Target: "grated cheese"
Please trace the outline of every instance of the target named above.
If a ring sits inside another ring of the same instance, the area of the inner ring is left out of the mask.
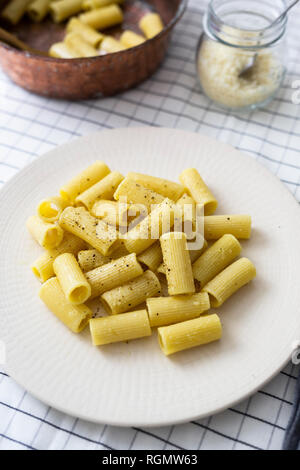
[[[200,49],[198,57],[198,69],[200,81],[203,89],[207,96],[213,100],[227,107],[236,108],[240,108],[250,106],[264,101],[271,97],[280,86],[284,69],[282,65],[274,55],[268,50],[263,50],[258,52],[253,69],[249,77],[245,78],[239,76],[241,72],[249,63],[251,57],[254,53],[249,51],[227,46],[215,41],[209,40],[204,40]]]

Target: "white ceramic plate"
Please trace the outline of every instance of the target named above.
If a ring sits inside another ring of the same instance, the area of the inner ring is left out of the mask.
[[[0,251],[1,255],[0,284],[1,325],[0,334],[7,347],[7,372],[35,396],[52,406],[67,413],[92,421],[124,426],[133,425],[146,426],[171,424],[198,418],[221,411],[256,391],[282,368],[290,358],[296,340],[300,339],[300,274],[300,214],[297,202],[277,179],[255,161],[229,146],[200,135],[174,130],[149,128],[129,129],[102,132],[82,138],[60,147],[40,158],[15,176],[0,192]],[[55,194],[63,183],[96,159],[104,159],[111,168],[125,173],[131,170],[176,180],[183,169],[190,166],[197,167],[220,202],[218,213],[250,213],[253,218],[253,235],[250,241],[243,243],[243,254],[251,258],[257,268],[258,278],[225,303],[220,310],[224,330],[223,339],[219,342],[177,354],[168,358],[161,353],[155,332],[151,338],[99,348],[92,347],[87,329],[82,335],[74,335],[50,313],[38,298],[39,284],[28,267],[41,252],[25,230],[25,219],[34,212],[41,198]]]

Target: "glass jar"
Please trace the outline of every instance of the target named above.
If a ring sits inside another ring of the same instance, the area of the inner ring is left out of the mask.
[[[287,20],[286,15],[277,22],[272,24],[283,12],[285,4],[284,0],[223,0],[211,0],[203,21],[204,31],[198,44],[196,60],[198,76],[204,93],[216,103],[228,109],[235,110],[249,110],[266,105],[274,96],[280,87],[284,77],[287,54],[284,38]]]

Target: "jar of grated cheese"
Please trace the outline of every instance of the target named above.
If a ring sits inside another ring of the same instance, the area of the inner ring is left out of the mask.
[[[208,97],[223,107],[238,110],[249,110],[266,105],[274,96],[280,87],[284,77],[287,58],[287,51],[284,38],[287,20],[286,15],[273,26],[272,22],[284,11],[285,0],[211,0],[206,14],[203,21],[204,31],[199,41],[196,60],[198,75],[202,89]]]

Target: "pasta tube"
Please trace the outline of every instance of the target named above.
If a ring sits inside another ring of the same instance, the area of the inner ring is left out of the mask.
[[[187,239],[185,234],[181,232],[173,232],[167,233],[161,236],[160,240],[163,258],[166,268],[166,275],[169,295],[189,294],[195,292],[195,288],[191,262],[187,245]]]
[[[112,258],[104,256],[101,253],[94,249],[91,249],[87,250],[83,250],[78,252],[78,261],[79,265],[83,272],[91,271],[92,270],[105,264],[111,262]]]
[[[104,199],[112,199],[115,191],[120,183],[124,178],[118,171],[114,171],[110,173],[97,183],[92,186],[77,197],[75,201],[78,204],[84,205],[87,209],[91,210],[94,204],[97,200]]]
[[[42,283],[46,281],[50,278],[54,276],[54,272],[53,267],[54,258],[47,252],[44,252],[31,266],[32,271],[34,274]]]
[[[210,309],[210,304],[208,293],[197,293],[197,294],[185,296],[164,297],[150,298],[146,300],[146,301],[151,327],[162,326],[173,324],[199,317],[204,312]]]
[[[69,59],[77,58],[80,56],[79,55],[76,51],[72,49],[63,42],[60,42],[52,44],[48,52],[49,56],[54,58]]]
[[[231,296],[238,290],[256,277],[256,269],[250,260],[246,258],[241,258],[226,268],[208,283],[203,290],[209,294],[212,307],[219,307]]]
[[[106,292],[100,297],[107,311],[111,314],[117,314],[125,312],[132,309],[146,301],[147,298],[161,294],[161,287],[158,278],[152,271],[148,270],[143,274],[135,279],[128,282],[116,288]]]
[[[84,303],[91,295],[91,288],[80,268],[80,267],[74,255],[69,253],[64,253],[56,258],[53,264],[54,271],[60,284],[63,291],[68,301],[73,304],[76,305]]]
[[[124,242],[120,240],[119,244],[116,247],[113,251],[111,255],[112,260],[113,259],[117,259],[121,257],[126,256],[129,254],[128,250],[126,249],[123,243]]]
[[[148,317],[146,310],[141,310],[113,316],[91,319],[89,323],[92,340],[94,346],[98,346],[122,341],[126,341],[144,337],[151,336],[151,330]]]
[[[185,192],[182,197],[178,200],[176,204],[181,208],[182,212],[182,218],[184,225],[185,233],[186,231],[185,225],[186,227],[186,224],[188,229],[191,233],[196,227],[196,204],[193,198],[187,194]]]
[[[77,236],[88,243],[102,254],[105,256],[110,254],[116,247],[118,240],[118,233],[115,228],[96,218],[91,215],[82,207],[75,208],[71,207],[67,207],[60,216],[59,223],[61,227]]]
[[[43,220],[37,216],[32,216],[28,218],[26,224],[28,229],[33,238],[36,240],[39,245],[45,248],[54,248],[58,246],[61,242],[63,238],[63,232],[62,228],[56,225],[48,223]]]
[[[202,248],[197,250],[189,250],[189,254],[191,261],[191,263],[194,263],[208,247],[206,240],[205,239]],[[157,269],[157,272],[161,274],[166,274],[166,267],[164,262],[162,263],[161,263]]]
[[[64,232],[63,239],[62,241],[57,247],[49,249],[48,252],[53,258],[55,258],[61,254],[66,253],[71,253],[75,255],[81,250],[85,248],[86,246],[85,242],[80,238],[71,233],[67,232]]]
[[[222,335],[222,326],[219,318],[215,313],[210,315],[205,315],[198,318],[179,323],[174,325],[158,328],[158,335],[160,347],[165,355],[169,355],[181,351],[212,342],[220,339]]]
[[[225,234],[230,234],[234,235],[237,239],[249,239],[251,235],[251,217],[248,215],[218,215],[216,216],[212,216],[204,217],[204,235],[205,239],[209,240],[213,240],[217,239],[221,237]]]
[[[39,294],[40,298],[53,313],[60,320],[72,331],[75,333],[81,332],[86,326],[92,316],[92,312],[85,304],[78,305],[74,305],[68,302],[65,296],[57,278],[53,277],[44,283],[40,289]]]
[[[48,14],[51,0],[35,0],[31,3],[30,3],[27,9],[27,13],[31,20],[35,22],[41,22],[46,16]]]
[[[82,10],[82,0],[60,0],[58,1],[52,2],[50,6],[50,11],[52,18],[55,23],[59,23],[74,15],[78,13]]]
[[[115,201],[105,200],[100,200],[95,202],[91,210],[91,214],[98,218],[102,219],[107,223],[113,225],[126,227],[128,225],[135,219],[137,215],[139,215],[135,209],[132,211],[135,215],[131,217],[131,209],[128,204],[124,203],[119,203]]]
[[[44,200],[39,203],[37,210],[38,216],[46,222],[52,223],[58,220],[61,213],[68,205],[67,201],[62,198],[58,196],[55,196]]]
[[[197,204],[204,204],[204,211],[205,215],[209,215],[215,212],[218,205],[217,201],[211,192],[202,179],[198,171],[194,168],[190,168],[185,170],[181,173],[179,178],[181,183],[182,183]]]
[[[157,13],[147,13],[147,14],[143,16],[139,23],[140,28],[148,39],[152,38],[158,34],[163,30],[164,26],[161,18],[159,14]]]
[[[126,177],[140,184],[145,187],[154,191],[162,195],[166,198],[168,198],[176,202],[182,195],[185,189],[180,184],[161,178],[133,172],[129,172]]]
[[[87,280],[91,287],[91,298],[97,297],[107,291],[115,288],[141,275],[143,271],[137,259],[135,254],[130,254],[99,267],[90,271],[85,274]]]
[[[208,247],[208,244],[206,240],[203,240],[203,245],[200,249],[194,250],[189,250],[190,257],[192,264],[203,254]]]
[[[83,2],[82,6],[84,10],[87,10],[101,8],[114,4],[122,4],[124,0],[83,0]]]
[[[170,230],[173,225],[176,212],[176,206],[171,200],[166,199],[161,203],[152,212],[137,225],[132,230],[128,231],[124,238],[124,242],[126,249],[130,252],[141,253],[154,244],[157,239],[164,233]]]
[[[195,237],[203,235],[203,225],[204,227],[203,212],[204,206],[197,205],[192,197],[185,193],[176,203],[179,208],[181,212],[181,217],[178,221],[178,227],[176,222],[174,226],[174,231],[183,231],[187,236],[188,240],[192,240],[196,238]]]
[[[75,32],[72,32],[67,34],[64,40],[67,45],[71,48],[75,50],[77,54],[81,57],[94,57],[98,55],[98,51],[88,42],[84,40],[84,39],[80,34]]]
[[[120,38],[120,42],[127,48],[129,48],[137,46],[145,42],[145,38],[142,36],[134,32],[129,30],[125,30],[122,34]]]
[[[122,11],[118,5],[114,4],[103,8],[95,9],[79,15],[79,20],[93,28],[97,30],[105,29],[116,25],[122,23],[123,19],[123,15]]]
[[[157,241],[151,246],[143,252],[138,256],[138,261],[148,268],[152,271],[155,272],[160,264],[161,264],[163,257],[162,252],[159,241]]]
[[[107,53],[115,53],[126,49],[126,47],[119,41],[113,37],[109,36],[106,36],[101,43],[100,52]]]
[[[229,234],[227,234],[222,237],[203,253],[195,262],[192,267],[194,277],[200,284],[201,289],[212,279],[232,262],[241,252],[241,245],[235,237]]]
[[[77,33],[87,42],[92,46],[95,48],[98,48],[104,38],[104,35],[95,30],[89,26],[83,23],[76,18],[71,18],[68,23],[66,29],[68,33],[72,32],[76,32]]]
[[[63,253],[71,253],[76,254],[85,247],[85,242],[71,233],[64,232],[63,240],[58,247],[49,250],[40,256],[33,264],[31,268],[36,277],[42,282],[44,282],[50,278],[54,276],[53,263],[56,257]]]
[[[16,25],[21,19],[25,13],[28,6],[32,0],[11,0],[2,11],[1,13],[1,17],[10,23],[14,25]]]
[[[153,209],[153,205],[159,204],[165,199],[162,195],[148,188],[143,187],[142,185],[126,177],[120,184],[115,192],[114,197],[117,201],[121,200],[130,204],[140,204],[146,207],[148,214]]]
[[[95,184],[109,174],[110,170],[104,162],[100,161],[97,161],[91,165],[77,175],[60,189],[60,195],[70,203],[74,203],[77,196],[78,196],[86,190]]]

